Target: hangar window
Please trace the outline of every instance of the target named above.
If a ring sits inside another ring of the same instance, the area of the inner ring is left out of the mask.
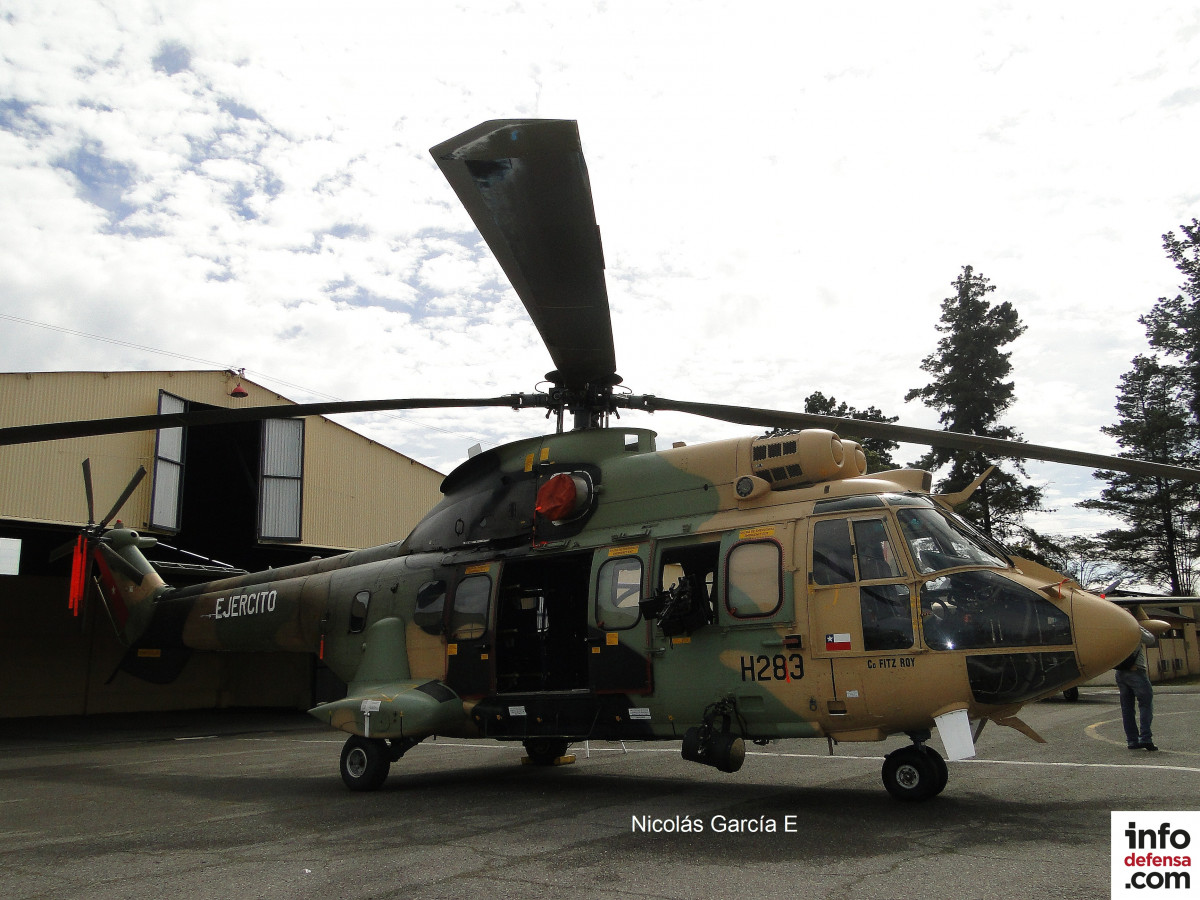
[[[18,575],[22,543],[20,539],[10,538],[0,538],[0,575]]]
[[[304,421],[300,419],[277,419],[263,421],[261,473],[259,537],[264,540],[285,541],[300,541],[301,535],[302,485],[304,437]]]
[[[154,528],[177,533],[181,526],[182,491],[184,470],[184,429],[179,427],[161,429],[157,432],[151,507],[150,525]],[[180,413],[185,411],[187,404],[183,398],[159,390],[158,414]]]

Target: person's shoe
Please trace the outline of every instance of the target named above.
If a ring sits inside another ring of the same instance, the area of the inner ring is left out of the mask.
[[[1139,749],[1144,749],[1148,751],[1157,751],[1160,749],[1152,742],[1145,742],[1138,745]]]
[[[1127,749],[1132,750],[1138,750],[1143,749],[1143,745],[1140,743],[1127,743]]]

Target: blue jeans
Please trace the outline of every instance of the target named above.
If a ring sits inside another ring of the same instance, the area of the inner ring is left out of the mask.
[[[1144,670],[1137,669],[1132,671],[1116,670],[1115,677],[1119,692],[1122,711],[1122,721],[1128,745],[1132,747],[1138,744],[1152,743],[1151,725],[1153,713],[1153,692],[1150,680]],[[1135,717],[1135,700],[1138,708],[1138,715]]]

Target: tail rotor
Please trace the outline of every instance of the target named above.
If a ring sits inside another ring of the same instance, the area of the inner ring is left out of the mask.
[[[76,618],[80,615],[94,563],[100,563],[103,571],[110,569],[115,561],[119,567],[129,569],[129,565],[119,566],[124,561],[104,544],[111,543],[107,527],[132,495],[146,475],[146,467],[140,466],[105,517],[99,522],[95,521],[94,492],[90,458],[85,458],[82,463],[83,478],[87,507],[88,521],[73,542],[63,545],[51,554],[51,561],[72,553],[72,566],[69,587],[68,607]],[[154,538],[137,538],[138,546],[153,546]],[[138,576],[135,569],[132,574]]]

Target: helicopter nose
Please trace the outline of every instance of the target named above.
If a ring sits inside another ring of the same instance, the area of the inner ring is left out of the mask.
[[[1083,676],[1090,679],[1112,668],[1136,649],[1140,642],[1140,629],[1133,616],[1112,602],[1088,594],[1076,594],[1073,604],[1073,615],[1078,662]]]

